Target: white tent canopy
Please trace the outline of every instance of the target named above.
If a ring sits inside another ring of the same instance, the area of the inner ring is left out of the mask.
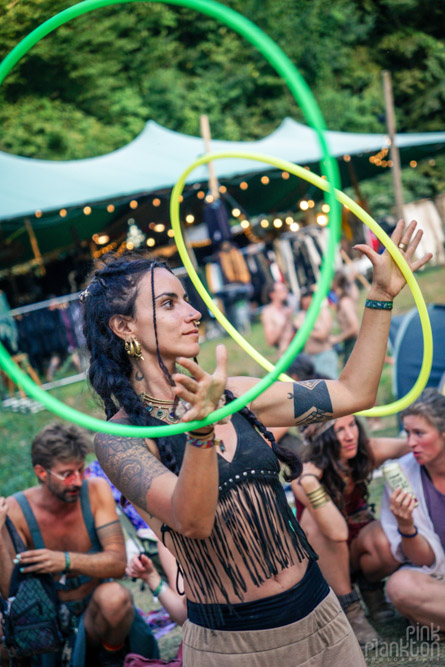
[[[0,220],[12,219],[34,214],[36,210],[49,211],[136,194],[150,192],[171,187],[188,165],[204,153],[203,139],[165,129],[153,121],[149,121],[140,135],[126,146],[109,154],[94,158],[66,161],[49,161],[22,157],[0,152]],[[319,162],[322,155],[316,131],[287,117],[274,132],[261,140],[249,142],[212,141],[212,152],[232,150],[260,152],[305,166]],[[388,139],[386,134],[360,134],[328,131],[326,135],[330,153],[336,157],[374,153],[388,146]],[[423,147],[433,154],[445,148],[445,132],[400,134],[396,136],[399,149]],[[225,159],[214,164],[218,178],[229,178],[247,173],[262,171],[270,167],[257,162],[239,159]],[[207,167],[203,166],[190,175],[188,182],[207,181]]]

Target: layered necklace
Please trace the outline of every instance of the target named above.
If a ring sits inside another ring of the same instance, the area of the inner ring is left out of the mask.
[[[144,392],[138,395],[149,414],[157,419],[165,421],[170,424],[174,424],[179,422],[182,416],[186,411],[186,407],[181,399],[177,402],[169,400],[164,400],[155,398]]]
[[[140,399],[151,416],[170,424],[174,424],[179,422],[186,411],[190,408],[189,404],[181,399],[177,401],[165,400],[155,398],[144,392],[138,395]],[[223,440],[215,440],[215,443],[223,454],[225,451],[225,446]]]

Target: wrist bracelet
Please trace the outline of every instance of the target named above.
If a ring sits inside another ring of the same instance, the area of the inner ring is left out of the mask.
[[[305,492],[310,502],[313,509],[316,509],[323,506],[328,503],[330,499],[323,486],[320,487],[310,492]]]
[[[301,487],[301,479],[303,479],[305,477],[310,476],[316,478],[320,483],[320,478],[314,473],[309,473],[309,472],[301,474],[298,480],[298,483]]]
[[[207,439],[207,437],[213,433],[214,429],[214,425],[212,424],[207,432],[203,433],[199,431],[189,431],[188,433],[194,437],[192,438]]]
[[[402,533],[398,527],[397,530],[400,536],[404,538],[408,538],[408,539],[416,537],[418,534],[418,530],[416,526],[414,525],[415,532],[411,534]]]
[[[156,588],[154,590],[150,589],[151,593],[152,593],[153,597],[159,597],[163,590],[167,588],[168,587],[165,581],[164,581],[161,577],[160,582]]]
[[[213,448],[215,444],[215,437],[213,429],[212,432],[204,436],[200,437],[194,436],[190,433],[186,433],[186,444],[188,444],[198,448],[205,449]]]
[[[65,558],[65,568],[64,573],[68,573],[70,569],[70,557],[68,552],[64,552]]]
[[[365,303],[365,307],[368,308],[373,309],[392,310],[393,308],[393,301],[384,301],[378,300],[366,299]]]

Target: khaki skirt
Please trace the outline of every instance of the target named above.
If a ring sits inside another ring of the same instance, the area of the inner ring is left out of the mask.
[[[183,627],[183,667],[366,667],[362,652],[347,619],[342,611],[336,596],[331,590],[321,603],[305,618],[279,628],[237,632],[208,629],[186,621]]]

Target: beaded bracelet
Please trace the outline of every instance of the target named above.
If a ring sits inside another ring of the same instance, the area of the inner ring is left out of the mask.
[[[416,537],[418,534],[418,530],[416,526],[414,525],[415,532],[411,534],[402,533],[398,527],[397,530],[400,536],[404,538],[408,538],[408,539]]]
[[[65,568],[64,572],[67,573],[69,572],[70,568],[70,557],[68,552],[64,552],[65,558]]]
[[[211,432],[200,437],[200,436],[195,434],[189,433],[186,434],[186,443],[195,447],[203,449],[207,449],[212,448],[215,444],[215,438],[214,431],[213,428]]]
[[[372,309],[392,310],[393,308],[393,302],[391,301],[382,301],[378,300],[366,299],[365,303],[365,307]]]

